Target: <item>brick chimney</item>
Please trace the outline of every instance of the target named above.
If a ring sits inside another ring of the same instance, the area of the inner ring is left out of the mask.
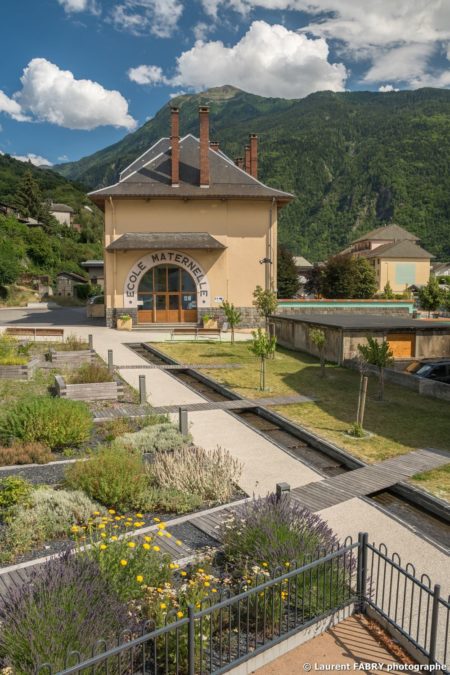
[[[254,178],[258,179],[258,136],[255,134],[249,134],[250,142],[250,173]]]
[[[174,188],[179,186],[179,156],[180,152],[179,147],[180,138],[179,133],[179,108],[173,106],[171,109],[171,184]]]
[[[244,170],[248,173],[250,173],[250,145],[246,145],[245,148],[244,166]]]
[[[216,152],[219,151],[220,143],[216,141],[211,141],[210,144],[210,148],[214,151]]]
[[[210,183],[209,158],[209,107],[205,106],[201,106],[199,109],[200,135],[200,155],[199,159],[200,169],[200,187],[209,187]]]

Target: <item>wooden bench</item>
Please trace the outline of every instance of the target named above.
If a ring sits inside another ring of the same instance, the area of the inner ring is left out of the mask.
[[[176,335],[191,335],[195,336],[196,341],[199,336],[205,336],[216,337],[221,341],[221,330],[218,328],[185,328],[181,327],[179,328],[173,328],[171,331],[171,339],[173,340]]]
[[[19,327],[7,327],[5,331],[6,334],[11,336],[27,338],[33,338],[35,341],[37,337],[50,337],[61,338],[61,341],[64,341],[64,329],[58,328],[45,328],[25,327],[27,328]]]

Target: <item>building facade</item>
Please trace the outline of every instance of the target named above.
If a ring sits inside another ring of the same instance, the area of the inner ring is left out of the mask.
[[[257,136],[251,135],[245,163],[241,160],[231,161],[209,137],[209,111],[206,106],[199,109],[200,139],[190,134],[179,138],[179,109],[171,109],[171,137],[161,139],[122,172],[117,184],[92,192],[89,197],[105,212],[105,300],[107,325],[114,326],[118,316],[125,314],[131,315],[134,324],[175,323],[196,324],[205,315],[221,317],[223,299],[232,302],[243,314],[243,326],[255,325],[257,321],[253,300],[253,291],[257,285],[276,290],[277,221],[279,209],[293,199],[292,195],[264,185],[257,179]]]
[[[353,242],[347,253],[360,257],[364,257],[374,266],[378,288],[378,292],[382,292],[388,282],[394,293],[402,293],[411,286],[420,287],[427,284],[430,277],[431,269],[430,261],[434,257],[418,244],[419,239],[413,234],[397,225],[393,224],[381,227],[366,234]]]
[[[72,225],[74,214],[74,210],[69,206],[65,204],[59,203],[55,203],[51,202],[49,205],[49,210],[51,214],[60,224],[65,225],[69,227]]]

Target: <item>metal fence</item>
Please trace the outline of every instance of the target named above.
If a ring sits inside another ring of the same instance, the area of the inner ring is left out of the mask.
[[[447,664],[449,648],[450,603],[440,596],[439,586],[432,587],[428,576],[417,578],[413,565],[401,566],[401,559],[396,553],[389,557],[385,546],[376,547],[368,543],[367,534],[360,534],[357,543],[348,539],[342,547],[337,547],[315,559],[304,560],[301,566],[292,565],[288,568],[275,570],[269,578],[258,574],[242,583],[238,593],[222,592],[216,603],[209,599],[194,607],[189,607],[187,616],[178,620],[174,611],[168,614],[165,626],[157,628],[149,622],[138,633],[129,631],[120,635],[117,646],[110,648],[105,641],[97,641],[90,659],[84,660],[78,651],[68,654],[64,670],[59,670],[57,675],[220,675],[298,632],[353,604],[362,613],[370,606],[418,649],[430,664]],[[37,669],[37,675],[52,675],[56,672],[48,662]]]

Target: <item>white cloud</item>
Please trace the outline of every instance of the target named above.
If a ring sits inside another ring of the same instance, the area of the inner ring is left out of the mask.
[[[86,11],[91,11],[97,14],[97,6],[95,0],[58,0],[59,3],[64,9],[67,13],[78,13]]]
[[[130,80],[140,85],[164,83],[166,79],[161,68],[153,65],[141,65],[135,68],[131,68],[126,72]]]
[[[15,94],[14,98],[21,111],[32,113],[35,120],[49,122],[66,128],[91,130],[99,126],[108,125],[123,127],[130,130],[136,128],[136,122],[128,112],[128,102],[118,91],[106,89],[98,83],[90,80],[77,80],[70,71],[61,70],[58,66],[42,58],[34,58],[26,67],[21,78],[22,90]]]
[[[53,166],[53,163],[47,159],[39,155],[33,153],[29,153],[26,155],[11,155],[15,159],[24,162],[30,161],[33,165],[40,167],[41,166]]]
[[[220,41],[197,42],[192,49],[184,52],[178,57],[175,75],[170,78],[161,73],[159,81],[179,87],[188,87],[196,90],[229,84],[255,94],[288,98],[304,97],[313,92],[321,90],[343,91],[347,73],[344,64],[332,64],[328,62],[329,50],[325,39],[311,39],[304,35],[291,31],[280,25],[270,25],[263,21],[255,21],[239,42],[230,48]]]
[[[69,157],[67,155],[63,154],[63,155],[57,157],[58,161],[60,161],[64,162],[69,160]]]
[[[378,90],[379,92],[383,93],[396,92],[400,90],[398,88],[394,88],[393,85],[389,84],[385,84],[387,85],[381,85]]]
[[[170,99],[173,99],[186,94],[187,92],[183,90],[178,90],[180,91],[170,93],[169,96]]]
[[[180,0],[124,0],[115,6],[111,13],[112,20],[114,24],[118,29],[126,31],[138,36],[151,34],[163,38],[170,37],[176,29],[183,10],[183,6]]]
[[[198,22],[193,28],[193,32],[195,40],[200,41],[198,40],[204,41],[209,33],[215,29],[215,25],[211,23],[202,22]]]
[[[383,51],[374,55],[373,60],[373,64],[364,76],[364,81],[370,83],[386,80],[397,82],[412,82],[417,76],[421,76],[425,73],[429,59],[434,51],[434,46],[431,44],[411,44]]]
[[[0,91],[0,112],[6,113],[11,117],[17,121],[26,121],[28,120],[27,116],[23,114],[22,109],[19,103],[13,99],[9,98],[1,89]]]

